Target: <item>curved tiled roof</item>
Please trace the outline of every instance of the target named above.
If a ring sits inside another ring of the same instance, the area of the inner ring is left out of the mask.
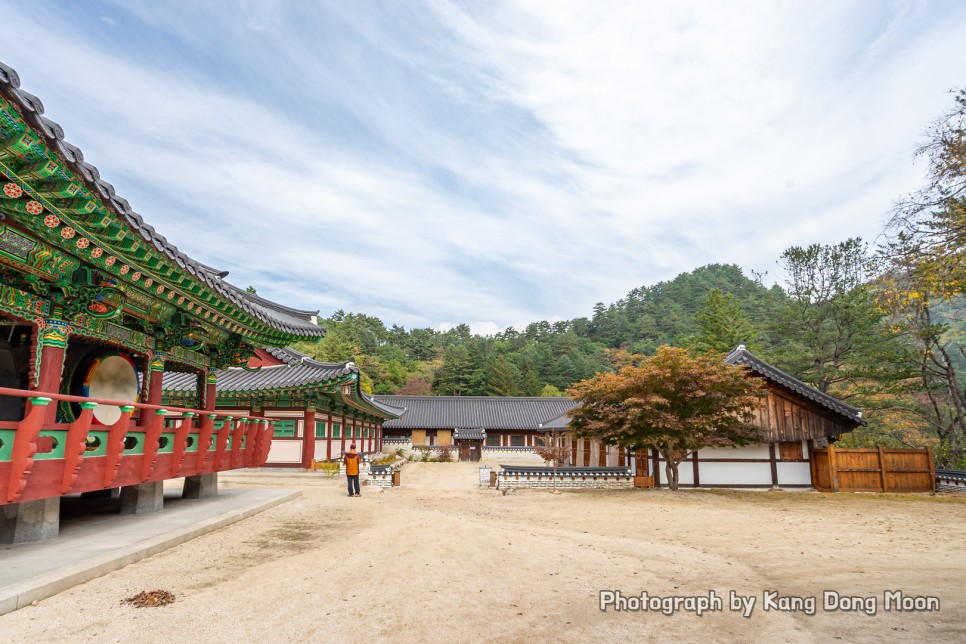
[[[248,293],[223,281],[227,273],[215,270],[187,256],[143,219],[139,213],[135,212],[127,200],[116,194],[114,186],[101,178],[99,169],[84,160],[82,150],[64,140],[64,131],[60,125],[44,116],[44,107],[40,99],[20,88],[20,79],[16,71],[0,62],[0,92],[20,106],[23,120],[45,139],[47,147],[63,160],[71,170],[103,204],[134,232],[174,263],[236,306],[264,324],[279,331],[301,337],[321,337],[325,332],[313,322],[318,312],[304,311],[283,307]]]
[[[485,440],[486,433],[486,429],[477,429],[455,428],[453,439],[456,440]]]
[[[284,364],[263,366],[255,370],[233,367],[217,371],[217,391],[225,394],[274,390],[310,389],[329,383],[336,382],[340,384],[353,383],[354,396],[358,396],[363,407],[369,407],[385,416],[398,417],[404,413],[405,409],[382,403],[358,389],[358,375],[361,371],[353,362],[331,363],[320,362],[291,348],[269,348],[264,350]],[[192,373],[164,372],[162,389],[166,392],[195,392],[197,387],[197,375]],[[351,374],[356,374],[352,379],[346,378]]]
[[[394,417],[397,418],[401,417],[408,410],[404,407],[399,407],[391,404],[383,403],[377,400],[375,396],[363,392],[361,396],[366,402]]]
[[[437,396],[417,396],[381,395],[373,397],[379,402],[397,407],[405,407],[406,411],[401,418],[387,421],[383,426],[388,429],[438,429],[469,428],[500,429],[522,429],[539,430],[542,422],[560,415],[578,403],[569,398],[521,397]]]
[[[555,417],[548,419],[541,423],[541,429],[548,430],[565,430],[569,427],[570,417],[564,412]]]
[[[267,349],[267,351],[284,362],[284,365],[265,366],[255,370],[247,370],[238,366],[217,371],[217,386],[219,391],[226,392],[258,391],[273,389],[287,389],[313,385],[337,379],[353,372],[358,373],[358,369],[352,362],[338,363],[323,363],[290,349]],[[197,375],[192,373],[164,372],[163,387],[164,391],[195,391],[197,384]]]
[[[862,411],[857,408],[844,403],[831,396],[820,391],[782,371],[749,352],[744,345],[740,345],[726,357],[725,361],[730,364],[745,366],[755,373],[774,383],[782,386],[844,417],[857,424],[866,425],[867,423],[862,417]]]
[[[502,474],[520,476],[528,475],[545,476],[552,476],[556,470],[556,477],[581,476],[627,477],[631,476],[631,468],[627,467],[603,466],[571,467],[532,466],[526,465],[508,465],[500,464]]]

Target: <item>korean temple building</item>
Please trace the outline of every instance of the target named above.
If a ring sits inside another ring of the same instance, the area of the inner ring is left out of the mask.
[[[66,142],[62,128],[45,117],[41,100],[21,89],[16,71],[0,63],[0,411],[0,542],[11,543],[49,538],[58,534],[60,497],[65,494],[119,491],[122,512],[158,511],[163,506],[162,483],[166,479],[185,477],[185,497],[210,496],[217,488],[216,472],[265,463],[272,445],[273,420],[277,418],[283,434],[291,430],[284,417],[216,410],[221,376],[229,380],[230,368],[248,366],[254,357],[272,355],[262,350],[320,338],[324,332],[315,322],[315,312],[284,307],[250,294],[224,281],[226,275],[187,256],[145,221],[84,156],[78,148]],[[328,381],[326,394],[366,432],[387,413],[356,392],[357,371],[346,365]],[[196,394],[183,407],[162,407],[162,380],[175,374],[180,382],[192,382]],[[167,414],[180,420],[164,422]]]
[[[843,435],[866,423],[860,410],[810,386],[777,368],[739,346],[726,357],[726,362],[747,368],[750,377],[762,378],[768,392],[757,410],[753,421],[762,431],[763,442],[741,447],[702,448],[689,454],[687,460],[679,464],[679,486],[684,487],[708,487],[764,489],[774,488],[807,489],[816,487],[813,450],[823,448]],[[544,431],[561,431],[570,454],[570,465],[580,467],[632,467],[637,477],[652,477],[656,486],[666,486],[668,482],[663,481],[665,462],[657,450],[637,454],[602,444],[596,440],[574,437],[567,429],[570,419],[562,415],[543,424]]]
[[[388,443],[405,447],[426,448],[453,446],[457,451],[461,460],[479,460],[483,457],[510,459],[520,456],[533,458],[534,448],[541,444],[545,432],[541,425],[560,416],[576,404],[572,399],[561,397],[503,397],[378,395],[373,398],[382,404],[406,410],[399,418],[387,420],[383,426]]]
[[[406,410],[391,404],[380,403],[360,390],[360,370],[352,363],[323,363],[290,348],[278,349],[258,349],[245,367],[231,366],[215,372],[219,385],[214,408],[228,414],[270,419],[276,424],[265,466],[278,467],[311,468],[313,461],[329,461],[339,458],[352,443],[363,453],[380,452],[383,446],[383,421],[400,417]],[[164,375],[163,397],[164,403],[185,407],[195,405],[199,394],[198,382],[190,374],[169,372]]]

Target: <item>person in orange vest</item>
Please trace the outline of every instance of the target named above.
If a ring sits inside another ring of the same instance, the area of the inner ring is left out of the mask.
[[[355,496],[357,497],[361,496],[360,490],[359,475],[360,456],[356,451],[356,446],[354,443],[350,445],[350,451],[344,455],[343,460],[345,465],[348,485],[348,495],[351,497]]]

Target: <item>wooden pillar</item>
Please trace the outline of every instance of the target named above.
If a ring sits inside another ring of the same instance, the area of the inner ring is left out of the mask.
[[[832,492],[838,492],[838,475],[835,462],[835,449],[833,443],[829,442],[827,450],[830,481]]]
[[[886,478],[885,455],[882,447],[878,446],[877,450],[880,479],[880,491],[884,493],[887,491],[886,486],[887,485]]]
[[[50,317],[44,321],[44,327],[40,329],[35,341],[36,352],[40,354],[40,362],[39,367],[34,375],[33,389],[45,393],[60,393],[61,382],[68,337],[68,325],[62,318],[62,312],[59,306],[53,306]],[[56,423],[58,404],[46,405],[43,425]]]
[[[326,424],[326,462],[330,461],[332,457],[331,453],[332,443],[332,415],[327,413],[325,422]]]
[[[148,367],[148,380],[147,403],[153,405],[160,405],[162,396],[163,377],[165,362],[164,354],[160,353],[155,353],[149,357]]]
[[[656,449],[652,449],[652,455],[654,484],[655,488],[660,488],[660,452]]]
[[[215,410],[217,394],[217,376],[215,372],[209,371],[205,380],[206,385],[205,389],[204,406],[204,410],[209,412]]]
[[[344,412],[341,417],[341,453],[346,453],[346,432],[347,434],[346,418]]]
[[[700,482],[699,473],[699,463],[698,450],[694,450],[692,453],[693,481],[693,486],[698,487]]]
[[[314,407],[307,407],[304,412],[303,419],[303,438],[302,465],[303,469],[309,469],[315,457],[315,421],[316,411]]]
[[[769,444],[769,455],[771,474],[772,487],[778,487],[778,480],[777,465],[775,443],[771,442]]]

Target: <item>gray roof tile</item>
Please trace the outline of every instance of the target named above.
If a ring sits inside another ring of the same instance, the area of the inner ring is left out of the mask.
[[[539,430],[541,422],[556,417],[577,404],[569,398],[517,397],[432,396],[399,396],[381,395],[373,397],[379,402],[397,407],[405,407],[406,411],[401,418],[387,421],[384,425],[386,429],[441,429],[466,428]]]
[[[285,307],[255,296],[222,280],[229,273],[216,271],[187,256],[143,220],[142,216],[134,212],[127,200],[116,195],[113,185],[101,179],[98,169],[85,161],[82,150],[64,141],[64,131],[59,125],[43,116],[44,107],[40,99],[20,88],[20,79],[15,70],[0,62],[0,91],[21,106],[24,120],[47,138],[47,148],[60,154],[76,175],[86,181],[90,190],[101,199],[105,206],[113,210],[121,222],[126,222],[130,228],[170,259],[237,306],[268,326],[296,336],[309,337],[321,337],[325,331],[313,321],[319,311],[305,311]]]
[[[784,372],[754,355],[746,349],[744,345],[740,345],[726,357],[725,361],[730,364],[744,366],[767,380],[784,387],[840,415],[857,424],[866,425],[867,423],[862,417],[862,411],[857,408],[844,403],[833,397],[814,388]]]

